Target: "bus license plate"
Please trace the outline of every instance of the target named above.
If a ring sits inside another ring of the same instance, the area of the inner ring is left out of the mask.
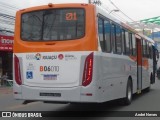
[[[57,97],[61,97],[61,93],[40,93],[40,96],[48,96]]]

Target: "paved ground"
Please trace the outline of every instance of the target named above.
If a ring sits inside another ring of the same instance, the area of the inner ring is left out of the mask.
[[[107,111],[159,111],[160,113],[160,80],[156,80],[156,84],[152,85],[151,88],[150,92],[141,94],[142,95],[136,95],[134,96],[132,104],[128,106],[123,106],[118,104],[117,101],[114,101],[108,102],[105,104],[78,105],[64,104],[45,104],[42,102],[36,102],[25,105],[21,104],[24,102],[22,101],[18,101],[13,98],[12,89],[11,87],[3,88],[5,87],[0,87],[0,111],[45,111],[47,112],[46,115],[49,116],[57,111],[58,113],[56,114],[60,115],[64,112],[61,111],[77,111],[79,115],[83,114],[84,111],[91,111],[91,115],[92,114],[92,110],[95,117],[97,115],[97,117],[93,118],[90,119],[93,120],[107,120],[105,119],[114,120],[129,120],[127,119],[134,120],[159,120],[160,118],[147,118],[142,117],[130,118],[124,117],[126,118],[114,117],[105,117],[107,113]],[[115,112],[111,113],[113,116],[117,114],[113,113]],[[99,115],[100,117],[99,113],[101,113],[102,115],[100,118]],[[103,112],[103,114],[101,112],[102,110]],[[91,118],[86,118],[89,119]]]
[[[0,86],[0,95],[8,94],[12,94],[13,90],[12,87],[4,87]]]

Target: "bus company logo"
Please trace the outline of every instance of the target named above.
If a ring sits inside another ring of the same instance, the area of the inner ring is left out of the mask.
[[[31,54],[27,54],[26,57],[27,60],[40,60],[41,58],[41,54],[39,53],[35,54],[37,55]]]
[[[58,56],[59,60],[61,60],[65,57],[64,56],[63,54],[59,54]]]
[[[42,59],[45,60],[53,60],[57,59],[57,55],[53,55],[51,56],[43,56]]]
[[[59,68],[60,70],[59,66],[40,66],[40,72],[59,72]]]
[[[41,58],[41,54],[39,53],[38,52],[35,56],[36,60],[40,60]]]
[[[26,57],[27,60],[35,60],[35,55],[31,54],[27,54]]]
[[[65,59],[66,61],[71,60],[76,60],[78,58],[73,55],[67,54],[66,56],[65,54]]]

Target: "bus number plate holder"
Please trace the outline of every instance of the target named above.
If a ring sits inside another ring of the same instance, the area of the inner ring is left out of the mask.
[[[40,93],[40,96],[48,96],[57,97],[61,97],[61,93]]]

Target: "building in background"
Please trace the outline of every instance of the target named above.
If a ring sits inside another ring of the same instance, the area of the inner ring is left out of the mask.
[[[136,21],[129,23],[128,24],[141,33],[149,37],[155,41],[157,45],[159,51],[160,53],[160,16],[158,16],[156,17],[150,18],[138,21]]]
[[[9,36],[0,34],[0,76],[5,75],[9,76],[8,77],[8,79],[12,79],[13,75],[12,74],[12,61],[13,45],[13,41],[14,37],[13,36]]]
[[[158,47],[159,53],[160,51],[160,31],[156,32],[153,32],[149,37],[153,39],[155,41],[156,41]]]

